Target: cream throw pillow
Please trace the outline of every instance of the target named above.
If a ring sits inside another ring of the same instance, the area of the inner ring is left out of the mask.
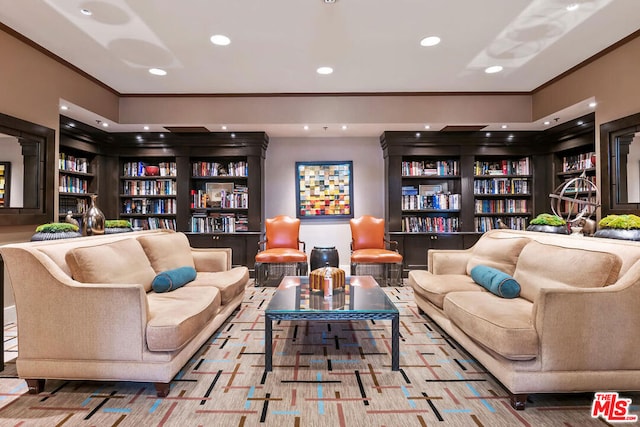
[[[184,233],[168,232],[142,236],[137,238],[141,245],[156,273],[175,269],[186,266],[195,268],[193,257],[188,239]]]

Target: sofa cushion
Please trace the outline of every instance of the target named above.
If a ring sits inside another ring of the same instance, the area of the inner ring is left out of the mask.
[[[524,246],[532,240],[526,237],[496,237],[484,235],[479,240],[473,247],[471,257],[467,263],[466,271],[469,275],[472,268],[478,265],[485,265],[499,270],[511,276],[514,272],[517,260]]]
[[[75,248],[68,251],[65,258],[74,279],[84,283],[103,283],[142,284],[147,292],[151,290],[151,284],[156,274],[139,242],[134,239],[124,239],[119,241],[93,246]]]
[[[539,343],[538,336],[532,322],[532,303],[522,298],[504,299],[487,292],[482,293],[472,292],[453,292],[446,295],[444,302],[444,312],[453,323],[472,339],[487,348],[508,359],[515,360],[529,360],[538,356],[538,349]]]
[[[421,296],[442,310],[445,296],[450,292],[459,291],[466,291],[485,292],[485,289],[477,285],[470,276],[453,274],[435,275],[430,272],[422,270],[411,270],[408,275],[408,283],[414,289],[414,293]]]
[[[515,298],[519,296],[520,292],[520,286],[516,280],[511,276],[499,270],[483,265],[477,265],[471,271],[471,276],[474,281],[495,295],[505,298]]]
[[[213,286],[219,290],[221,294],[221,304],[226,305],[238,295],[244,292],[249,279],[249,272],[247,267],[235,267],[230,270],[221,272],[198,272],[195,280],[189,283],[187,287]]]
[[[617,255],[609,253],[575,248],[567,248],[555,245],[546,244],[535,241],[530,243],[522,250],[513,276],[521,286],[521,296],[532,302],[536,300],[541,288],[551,288],[574,287],[587,288],[608,286],[616,281],[621,267],[621,260]]]
[[[192,281],[196,278],[196,270],[192,267],[184,266],[186,267],[180,267],[176,269],[165,271],[157,274],[152,282],[152,290],[159,293],[171,291],[179,288]]]
[[[143,236],[137,238],[147,255],[152,266],[156,273],[174,269],[185,266],[195,267],[188,238],[182,233],[169,232]]]
[[[196,288],[182,287],[172,292],[162,293],[148,293],[148,299],[149,315],[146,330],[147,347],[152,351],[173,351],[178,350],[195,337],[216,314],[220,306],[220,292],[214,287],[200,287]]]

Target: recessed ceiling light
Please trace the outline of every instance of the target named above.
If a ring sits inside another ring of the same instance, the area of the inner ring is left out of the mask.
[[[575,3],[573,3],[566,6],[566,10],[569,11],[574,11],[578,9],[579,8],[579,4]]]
[[[434,46],[440,43],[441,41],[440,37],[434,36],[424,37],[420,42],[420,45],[426,47]]]
[[[420,137],[421,135],[418,131],[415,135],[416,137]]]
[[[485,73],[490,74],[497,73],[503,70],[503,67],[499,65],[495,65],[497,66],[492,66],[488,67],[485,69]]]
[[[547,125],[551,124],[550,123],[550,121],[546,121],[542,124]]]
[[[65,111],[69,109],[69,107],[65,105],[63,105],[59,108],[62,110],[66,110]]]
[[[223,130],[227,130],[227,126],[226,125],[222,125],[221,128]]]
[[[110,125],[106,122],[104,122],[103,121],[102,126],[106,128],[107,127]]]
[[[594,102],[591,102],[587,105],[591,108],[593,108],[597,106],[597,104],[594,100]]]
[[[490,132],[486,132],[485,136],[488,137],[492,136],[491,135],[491,133]]]
[[[146,125],[142,128],[147,131],[150,129],[148,125],[147,127]]]
[[[513,139],[514,136],[511,134],[508,136],[508,139]]]
[[[157,68],[151,68],[148,70],[150,74],[151,74],[159,76],[164,76],[168,73],[165,70]]]
[[[141,135],[137,135],[136,138],[136,139],[140,141],[141,139],[142,141],[142,136]]]
[[[501,125],[502,130],[503,129],[505,129],[509,126],[505,125]]]
[[[429,126],[428,124],[423,127],[426,129],[430,129],[430,124]]]
[[[578,125],[582,125],[585,123],[582,121],[578,121],[577,123]]]
[[[162,133],[158,136],[160,136],[160,138],[164,138],[165,137],[164,133]]]
[[[347,129],[347,125],[342,125],[341,129],[342,127],[342,130],[346,130]]]
[[[89,16],[93,15],[92,14],[91,10],[84,8],[79,11],[84,15]]]
[[[220,46],[225,46],[230,44],[231,42],[230,38],[224,35],[223,35],[217,34],[219,35],[215,35],[211,36],[210,41],[214,44]]]
[[[323,66],[321,67],[320,67],[316,70],[318,74],[324,75],[328,75],[333,73],[333,68],[328,66]]]
[[[235,138],[236,136],[236,134],[234,133],[232,133],[230,134],[231,138]]]
[[[309,126],[308,125],[304,125],[303,129],[305,130],[309,130]]]

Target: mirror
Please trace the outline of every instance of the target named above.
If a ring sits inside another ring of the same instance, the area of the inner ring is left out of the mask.
[[[55,132],[51,129],[0,113],[0,225],[15,225],[38,224],[51,221],[54,201]]]
[[[640,114],[636,114],[602,124],[600,128],[600,155],[603,160],[600,164],[602,199],[602,216],[613,214],[637,213],[640,209]]]

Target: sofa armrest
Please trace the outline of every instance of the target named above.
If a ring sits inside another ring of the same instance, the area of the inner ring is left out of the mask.
[[[640,327],[640,311],[637,303],[640,299],[640,269],[637,262],[633,273],[630,269],[618,283],[602,288],[581,288],[541,289],[533,308],[534,322],[540,341],[540,356],[543,371],[561,370],[592,371],[640,369]]]
[[[203,272],[217,272],[230,270],[232,267],[232,252],[231,248],[193,248],[191,249],[194,261],[196,271]]]
[[[466,274],[466,266],[473,252],[469,249],[463,250],[451,250],[429,249],[427,253],[427,270],[434,274]]]
[[[75,281],[65,273],[47,256],[37,250],[5,248],[2,253],[14,293],[20,338],[20,358],[31,359],[104,360],[141,361],[146,348],[146,328],[148,316],[146,294],[142,284],[86,284]]]

